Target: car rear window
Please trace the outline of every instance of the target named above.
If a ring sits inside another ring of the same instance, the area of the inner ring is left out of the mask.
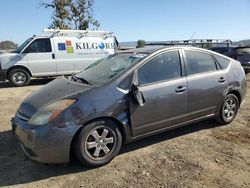
[[[230,60],[221,56],[217,55],[214,55],[214,56],[222,69],[226,69],[228,66],[230,62]]]

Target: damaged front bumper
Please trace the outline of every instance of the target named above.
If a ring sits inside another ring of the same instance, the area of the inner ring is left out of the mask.
[[[40,126],[36,126],[28,124],[28,122],[17,116],[11,119],[12,132],[17,139],[25,155],[32,160],[37,162],[49,164],[47,163],[65,163],[69,162],[70,158],[70,151],[71,143],[75,134],[79,128],[79,126],[74,125],[61,128],[55,127],[49,124]]]

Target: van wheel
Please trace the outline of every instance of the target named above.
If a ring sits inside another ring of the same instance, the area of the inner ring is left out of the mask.
[[[75,143],[74,147],[76,157],[84,164],[88,166],[100,166],[104,165],[108,163],[119,153],[122,143],[122,136],[116,124],[111,120],[105,120],[103,121],[97,121],[89,124],[83,127]]]
[[[224,102],[220,110],[220,112],[218,116],[216,117],[216,121],[221,124],[228,124],[232,122],[236,116],[236,115],[238,111],[239,105],[238,98],[233,94],[228,94],[225,98]]]
[[[30,82],[30,77],[29,73],[25,70],[20,68],[16,68],[10,71],[8,79],[13,86],[24,86],[29,84]]]

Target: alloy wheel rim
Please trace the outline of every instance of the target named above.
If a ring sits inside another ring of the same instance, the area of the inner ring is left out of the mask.
[[[236,112],[236,101],[234,99],[230,98],[231,99],[226,100],[223,111],[224,112],[224,116],[227,120],[231,120],[234,116]]]
[[[15,82],[20,84],[25,83],[26,79],[26,75],[22,72],[16,72],[13,76]]]
[[[89,157],[90,157],[93,159],[104,158],[108,156],[110,154],[114,147],[114,135],[110,129],[106,127],[102,126],[103,127],[99,127],[92,130],[88,136],[85,143],[85,149]]]

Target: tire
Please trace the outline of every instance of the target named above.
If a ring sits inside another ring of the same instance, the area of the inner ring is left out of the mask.
[[[16,68],[12,70],[11,70],[9,74],[8,79],[13,86],[25,86],[29,84],[30,82],[30,74],[25,70],[21,68]]]
[[[104,165],[108,163],[119,153],[122,143],[122,136],[119,129],[115,123],[111,120],[103,120],[97,121],[86,125],[82,129],[75,142],[74,147],[75,154],[79,161],[88,166],[95,166],[95,167]]]
[[[220,109],[219,115],[215,118],[217,122],[224,125],[227,124],[231,123],[233,121],[237,114],[239,106],[239,102],[237,97],[233,94],[229,94],[226,96],[221,108]]]

